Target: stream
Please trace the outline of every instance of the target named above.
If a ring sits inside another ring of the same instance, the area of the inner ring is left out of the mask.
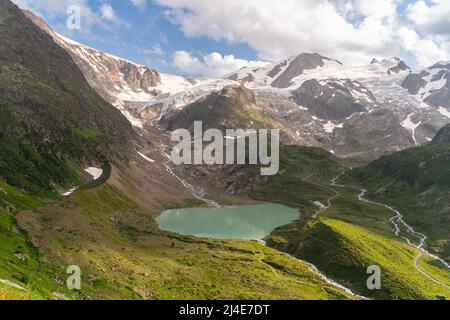
[[[388,205],[369,200],[364,197],[368,193],[364,188],[358,196],[358,200],[364,202],[373,204],[384,207],[391,211],[395,214],[390,220],[394,227],[394,232],[396,236],[401,238],[405,240],[409,245],[417,249],[442,263],[447,269],[450,269],[450,265],[446,261],[439,257],[433,254],[424,248],[424,246],[429,237],[421,233],[414,230],[414,228],[405,222],[404,217],[399,211]],[[401,235],[401,231],[400,226],[403,225],[406,229],[409,234],[418,239],[419,243],[418,245],[412,243],[410,239]]]

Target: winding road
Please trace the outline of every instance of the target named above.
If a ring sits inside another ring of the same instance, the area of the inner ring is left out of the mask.
[[[367,190],[362,189],[360,194],[357,195],[358,200],[363,202],[381,206],[391,211],[395,214],[390,220],[394,227],[394,234],[398,237],[403,239],[412,247],[418,250],[418,252],[414,259],[413,265],[417,271],[433,282],[449,289],[449,286],[436,279],[425,272],[420,266],[420,260],[425,254],[440,262],[448,269],[450,269],[450,265],[446,261],[423,248],[428,238],[427,236],[414,230],[414,228],[405,222],[404,217],[400,212],[392,207],[382,203],[380,203],[366,199]],[[308,180],[311,176],[302,179],[309,183],[316,185],[334,192],[336,194],[327,200],[327,206],[319,210],[311,216],[316,219],[324,212],[331,208],[333,202],[341,196],[340,192],[330,187],[315,183]],[[418,245],[414,244],[409,238],[401,235],[401,226],[403,226],[409,234],[416,238],[419,243]],[[344,172],[331,180],[331,185],[334,186],[346,187],[347,186],[337,184],[338,179],[346,172]],[[379,191],[385,189],[395,182],[395,181],[383,187]]]
[[[413,264],[416,270],[433,282],[442,286],[449,288],[449,286],[434,278],[428,274],[421,268],[419,263],[424,254],[425,254],[436,260],[440,262],[448,269],[450,269],[450,265],[446,261],[423,248],[428,238],[427,236],[421,233],[414,230],[414,228],[405,222],[404,217],[399,211],[388,205],[369,200],[364,197],[368,193],[364,188],[358,196],[358,200],[368,203],[374,204],[385,208],[391,211],[396,215],[389,220],[394,226],[394,234],[398,237],[404,239],[411,247],[416,248],[418,252],[414,259],[414,263]],[[410,239],[406,237],[401,235],[401,225],[406,228],[407,232],[417,239],[420,243],[417,245],[412,243]]]
[[[450,286],[447,285],[434,278],[428,274],[422,269],[421,268],[419,263],[421,258],[423,257],[424,252],[422,251],[420,251],[414,260],[414,265],[417,270],[423,275],[433,282],[437,284],[445,287],[450,289]]]
[[[313,219],[318,219],[320,215],[321,214],[331,208],[333,202],[341,196],[341,193],[334,189],[308,180],[309,178],[313,176],[314,175],[310,175],[306,177],[302,179],[302,180],[306,182],[317,186],[328,190],[336,194],[327,200],[327,205],[323,207],[319,210],[315,212],[312,216]],[[344,174],[342,173],[330,181],[333,186],[336,185],[336,181]]]

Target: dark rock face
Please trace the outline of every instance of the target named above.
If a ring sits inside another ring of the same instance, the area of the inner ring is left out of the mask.
[[[366,111],[366,109],[361,102],[356,102],[348,88],[338,83],[330,81],[326,86],[321,85],[318,81],[313,79],[303,83],[301,87],[293,92],[294,101],[299,105],[308,108],[317,118],[328,120],[341,120],[350,116],[355,113]]]
[[[344,127],[332,135],[327,147],[334,150],[338,154],[354,155],[366,160],[370,160],[376,158],[385,154],[401,150],[411,146],[411,136],[409,132],[399,124],[397,119],[388,108],[383,108],[369,113],[364,113],[358,114],[346,121]]]
[[[433,69],[438,69],[439,71],[432,77],[430,81],[433,82],[441,81],[445,82],[444,86],[432,92],[424,101],[433,106],[446,108],[450,110],[450,63],[438,63],[431,67]]]
[[[429,91],[423,92],[421,97],[425,103],[437,108],[442,107],[449,109],[450,107],[450,63],[438,63],[418,74],[412,74],[407,77],[402,84],[403,87],[408,90],[410,94],[416,95],[420,93],[422,89],[425,89],[428,85],[431,89]]]
[[[400,60],[399,64],[396,66],[389,69],[388,72],[389,75],[393,73],[399,73],[399,72],[408,70],[411,71],[411,69],[407,66],[405,62]]]
[[[406,77],[402,84],[403,88],[407,89],[410,94],[414,95],[418,94],[419,90],[426,85],[426,81],[423,78],[429,75],[427,72],[423,72],[420,74],[411,74]]]
[[[443,144],[450,145],[450,125],[447,125],[438,132],[432,143],[435,144]]]
[[[67,156],[82,162],[88,162],[104,156],[111,160],[124,157],[132,146],[136,136],[130,125],[120,112],[103,100],[88,84],[83,74],[64,49],[53,41],[51,37],[39,28],[16,6],[9,1],[0,1],[0,32],[2,39],[0,46],[0,116],[11,118],[10,122],[0,126],[0,137],[5,138],[10,137],[30,145],[39,150],[44,149],[61,157]]]
[[[268,76],[272,78],[274,77],[281,72],[282,68],[286,66],[287,65],[287,61],[285,61],[277,65],[271,70],[267,73]]]
[[[449,88],[444,88],[434,93],[424,100],[424,101],[433,106],[440,107],[444,107],[450,110],[450,92]]]
[[[239,81],[243,84],[244,84],[248,82],[253,82],[255,79],[253,75],[249,73],[248,73],[246,77],[243,78]],[[239,74],[232,74],[228,79],[230,80],[237,81],[239,76],[237,75]]]
[[[272,82],[272,86],[276,88],[285,88],[289,87],[292,80],[293,79],[301,75],[305,70],[312,69],[323,66],[325,60],[331,60],[322,56],[318,54],[314,54],[302,53],[290,63],[289,67],[276,79]],[[275,75],[282,69],[276,67],[270,72]]]

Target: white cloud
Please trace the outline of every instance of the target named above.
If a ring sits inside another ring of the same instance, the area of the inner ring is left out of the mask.
[[[398,0],[378,0],[374,1],[368,0],[370,1],[364,0],[355,0],[355,6],[360,13],[365,16],[370,16],[376,18],[395,18],[397,13],[397,4]]]
[[[159,44],[154,45],[150,52],[151,54],[160,56],[164,55],[165,52],[164,51],[161,46],[161,44],[157,43]]]
[[[258,61],[249,61],[235,58],[233,55],[227,55],[223,56],[219,53],[215,52],[197,58],[190,53],[185,51],[176,51],[173,56],[173,66],[182,71],[188,74],[199,74],[214,77],[224,76],[225,75],[246,66],[250,66],[254,67],[259,66],[263,66],[267,64],[266,62]]]
[[[449,0],[433,0],[426,2],[421,0],[407,5],[406,14],[410,22],[410,26],[400,28],[399,32],[399,36],[405,48],[415,56],[419,65],[423,66],[427,66],[441,60],[450,60],[450,4]]]
[[[365,63],[375,56],[385,55],[392,56],[399,52],[399,48],[395,45],[394,34],[392,26],[395,21],[383,19],[386,14],[381,14],[382,10],[377,7],[369,7],[361,6],[360,0],[356,3],[352,2],[352,10],[360,15],[369,12],[375,12],[370,16],[364,16],[358,24],[353,24],[347,21],[345,16],[339,9],[337,3],[324,0],[284,0],[283,2],[267,0],[211,0],[206,2],[201,0],[157,0],[158,4],[169,6],[169,17],[178,24],[187,36],[205,36],[218,40],[223,39],[232,43],[245,42],[258,51],[261,59],[279,60],[293,54],[297,54],[301,52],[317,52],[349,62],[356,63]]]
[[[426,33],[431,36],[436,35],[441,35],[450,37],[450,4],[449,0],[432,0],[430,4],[428,4],[424,1],[418,1],[415,3],[409,5],[407,9],[407,15],[411,22],[416,25],[419,30]]]
[[[136,51],[140,54],[145,55],[151,55],[162,56],[166,53],[165,52],[160,43],[156,43],[158,44],[153,45],[153,47],[145,48],[140,47],[136,47]]]
[[[440,46],[433,41],[429,39],[425,39],[421,38],[415,30],[405,27],[401,27],[398,32],[400,40],[405,50],[411,52],[415,57],[417,61],[420,66],[429,66],[434,64],[438,61],[449,60],[450,58],[450,53],[446,47],[444,43]]]
[[[117,26],[122,26],[127,28],[130,26],[129,23],[124,20],[118,16],[112,6],[105,2],[100,6],[100,10],[101,16],[104,20],[108,21],[116,25]]]
[[[142,10],[143,9],[146,7],[146,0],[129,0],[132,4]]]
[[[105,3],[103,3],[100,8],[100,12],[101,12],[103,18],[107,20],[113,21],[117,21],[118,19],[118,18],[114,10],[109,4]]]
[[[348,64],[368,63],[373,57],[384,57],[388,58],[405,53],[416,56],[418,66],[422,66],[432,56],[428,50],[434,45],[440,50],[448,45],[438,38],[431,39],[418,32],[418,38],[415,45],[407,44],[407,39],[402,39],[406,32],[399,32],[400,29],[411,25],[400,11],[405,0],[285,0],[281,1],[267,0],[154,0],[159,4],[167,7],[167,15],[171,21],[179,26],[186,36],[191,37],[205,36],[215,40],[223,40],[233,43],[246,43],[258,52],[260,59],[278,61],[288,56],[302,52],[317,52]],[[450,31],[443,21],[433,26],[434,18],[443,16],[448,23],[449,0],[431,0],[433,7],[422,1],[416,1],[406,9],[408,16],[417,20],[418,26],[427,29]],[[445,14],[434,12],[446,5]],[[418,16],[421,9],[426,8],[429,13]]]
[[[81,16],[81,32],[90,33],[91,29],[95,26],[101,27],[103,29],[110,29],[113,27],[126,27],[130,25],[118,16],[110,5],[105,2],[102,3],[98,12],[91,7],[88,0],[38,0],[40,1],[32,0],[12,0],[21,8],[26,9],[46,18],[48,20],[57,19],[63,17],[68,17],[67,9],[71,6],[77,6],[80,8]]]

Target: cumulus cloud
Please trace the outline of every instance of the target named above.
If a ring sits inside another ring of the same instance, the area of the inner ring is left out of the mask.
[[[197,57],[193,56],[191,53],[184,51],[178,51],[174,53],[172,65],[178,69],[188,74],[204,75],[212,77],[217,77],[225,75],[246,66],[256,67],[259,66],[263,66],[267,64],[267,62],[257,61],[250,61],[236,58],[232,55],[227,55],[223,56],[219,53],[215,52]]]
[[[395,9],[383,10],[376,5],[371,6],[363,5],[363,1],[351,1],[351,8],[347,6],[347,14],[351,13],[356,17],[362,17],[359,23],[353,24],[347,20],[345,15],[340,9],[337,2],[322,0],[313,1],[307,0],[285,0],[281,3],[277,1],[265,0],[211,0],[206,2],[201,0],[156,0],[159,4],[167,6],[169,18],[175,23],[179,25],[185,34],[192,37],[205,36],[218,40],[224,40],[234,43],[245,42],[258,51],[261,59],[280,60],[290,55],[302,52],[318,52],[347,61],[354,63],[365,63],[373,57],[385,54],[391,56],[399,52],[399,48],[395,44],[393,26],[395,19],[385,19],[386,15]],[[390,7],[395,8],[395,0],[382,0],[388,3]],[[369,13],[373,15],[364,16]]]
[[[411,24],[411,27],[404,27],[399,30],[400,38],[403,43],[405,48],[413,54],[420,65],[429,65],[441,60],[450,60],[450,4],[448,0],[433,0],[428,2],[422,1],[417,1],[408,5],[406,10],[406,14]]]
[[[417,64],[420,66],[430,58],[429,49],[434,45],[441,49],[447,45],[440,39],[424,37],[422,33],[417,33],[418,39],[412,44],[406,32],[400,30],[408,25],[404,17],[406,13],[412,20],[417,18],[417,26],[424,30],[449,31],[444,22],[433,23],[436,16],[442,16],[448,24],[448,0],[432,0],[430,5],[423,1],[416,1],[406,8],[408,12],[398,12],[404,8],[404,0],[379,0],[375,1],[363,0],[286,0],[282,2],[270,0],[155,0],[159,4],[167,7],[167,16],[175,24],[179,26],[186,36],[191,37],[205,36],[215,40],[223,40],[233,43],[246,43],[258,52],[260,59],[278,61],[288,56],[302,52],[317,52],[342,61],[348,64],[357,64],[368,63],[373,57],[388,58],[413,50],[420,50],[420,52],[407,52],[417,57]],[[427,15],[422,12],[424,8],[429,11]],[[445,10],[440,7],[447,6]],[[436,11],[442,10],[438,15]]]
[[[146,6],[146,0],[129,0],[132,4],[140,9],[144,9]]]
[[[109,4],[105,3],[103,3],[100,8],[100,11],[102,15],[102,17],[108,20],[112,21],[116,21],[118,18],[114,10]]]
[[[129,25],[126,21],[119,17],[111,6],[106,2],[102,3],[98,12],[90,6],[89,0],[20,0],[13,0],[20,8],[29,10],[49,20],[55,19],[63,17],[68,17],[68,8],[72,6],[76,6],[80,8],[81,18],[81,32],[89,33],[92,27],[100,27],[103,29],[110,29],[113,27],[128,27]]]
[[[104,20],[111,22],[116,25],[118,26],[129,27],[129,23],[119,17],[116,13],[112,6],[105,2],[100,6],[100,10],[101,16]]]
[[[418,1],[415,3],[409,5],[407,9],[407,16],[411,21],[419,30],[432,36],[439,35],[450,37],[450,4],[449,0],[434,0],[429,4],[424,1]]]
[[[399,28],[399,37],[402,44],[405,49],[410,52],[414,55],[417,61],[420,66],[429,66],[436,63],[437,61],[441,61],[450,59],[450,55],[445,43],[441,44],[440,46],[433,41],[429,39],[424,39],[420,37],[418,33],[414,30],[406,27]]]

